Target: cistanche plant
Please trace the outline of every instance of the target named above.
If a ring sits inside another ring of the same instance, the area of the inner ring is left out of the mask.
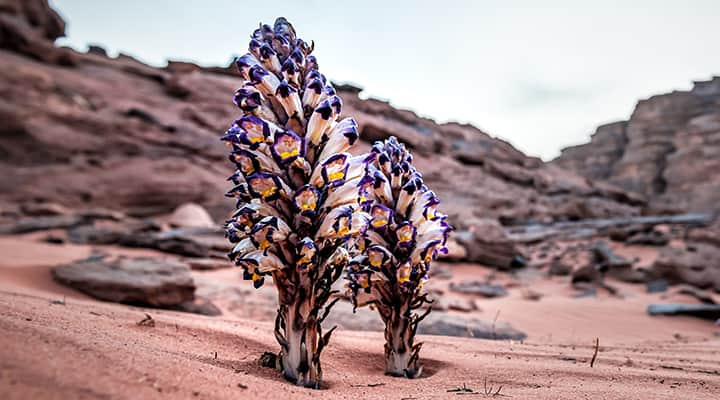
[[[428,295],[422,286],[428,277],[431,262],[436,259],[440,252],[448,252],[445,246],[451,227],[446,221],[446,216],[437,212],[438,197],[425,186],[421,175],[412,164],[412,155],[394,136],[383,142],[379,141],[372,146],[373,159],[360,183],[360,205],[370,214],[371,220],[367,232],[355,242],[355,247],[361,254],[356,256],[350,261],[347,274],[348,284],[355,307],[373,304],[385,324],[385,372],[390,375],[412,378],[420,376],[422,369],[419,363],[419,353],[422,343],[415,343],[415,335],[419,324],[430,312]],[[426,311],[419,313],[418,309],[427,305]]]
[[[298,38],[292,25],[285,18],[277,18],[273,27],[262,25],[252,33],[248,53],[238,58],[235,63],[245,81],[235,94],[234,101],[243,113],[221,138],[232,148],[229,157],[237,169],[230,178],[235,186],[226,195],[237,199],[236,211],[226,224],[226,236],[235,245],[228,257],[243,269],[243,275],[259,289],[270,275],[278,293],[278,308],[274,332],[281,349],[278,359],[284,376],[298,385],[319,389],[322,379],[320,356],[334,328],[323,332],[322,323],[337,300],[331,300],[333,283],[341,276],[349,260],[346,243],[365,232],[369,219],[358,203],[359,184],[365,175],[366,166],[374,160],[375,154],[353,156],[347,152],[358,138],[357,123],[350,117],[337,122],[343,104],[330,82],[319,72],[317,60],[312,53],[314,45]]]

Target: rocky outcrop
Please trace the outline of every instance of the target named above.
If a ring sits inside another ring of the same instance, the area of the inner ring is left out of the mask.
[[[658,211],[715,212],[720,211],[720,177],[716,172],[720,166],[720,76],[707,81],[696,82],[691,91],[678,91],[649,98],[638,103],[629,121],[601,126],[593,136],[590,143],[568,148],[552,163],[578,173],[590,179],[601,179],[645,196],[651,200],[651,210]]]
[[[509,239],[502,227],[496,220],[487,218],[467,221],[460,220],[460,225],[457,231],[453,235],[456,242],[466,249],[465,260],[503,269],[519,268],[525,265],[525,261],[523,255],[513,242]]]
[[[55,39],[64,36],[65,24],[61,17],[49,6],[46,0],[1,0],[0,5],[0,48],[9,49],[35,58],[46,62],[67,65],[73,65],[76,61],[73,52],[68,49],[55,47],[53,43]]]
[[[621,121],[600,126],[592,136],[590,143],[569,147],[562,150],[560,158],[558,158],[557,163],[592,180],[606,180],[613,174],[613,166],[622,158],[627,140],[626,132],[627,126],[627,122]]]
[[[662,250],[659,257],[653,265],[652,269],[655,274],[674,283],[687,283],[700,288],[707,288],[720,292],[720,248],[706,243],[698,242],[688,242],[682,247],[669,247]]]
[[[128,258],[108,259],[97,257],[58,267],[53,269],[53,278],[59,282],[72,287],[96,298],[103,300],[123,303],[161,307],[177,306],[194,300],[195,287],[188,265],[175,261],[144,258]]]

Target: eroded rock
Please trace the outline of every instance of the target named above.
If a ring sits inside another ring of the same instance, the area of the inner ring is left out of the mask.
[[[173,227],[186,228],[206,228],[210,229],[218,227],[217,225],[213,220],[209,213],[201,205],[193,203],[185,203],[176,208],[169,217],[167,222]]]
[[[467,255],[467,260],[502,269],[509,269],[521,267],[525,265],[525,259],[513,242],[509,240],[503,229],[497,221],[490,219],[476,219],[464,222],[466,229],[462,230],[458,229],[453,235],[456,241],[465,248]]]
[[[658,258],[652,266],[653,273],[675,283],[685,283],[705,289],[710,288],[720,293],[720,248],[706,243],[696,242],[687,242],[684,248],[669,247],[662,250]]]
[[[459,282],[451,282],[449,287],[451,291],[466,294],[478,295],[487,298],[502,297],[507,295],[507,291],[503,286],[479,281],[463,281]]]
[[[67,265],[55,267],[52,271],[53,278],[59,282],[74,288],[98,299],[121,303],[162,307],[177,306],[194,300],[195,285],[188,265],[176,261],[147,258],[127,258],[123,257],[112,259],[104,257],[95,257]]]

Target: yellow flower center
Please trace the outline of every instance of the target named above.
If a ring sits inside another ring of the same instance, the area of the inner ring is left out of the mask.
[[[295,156],[299,155],[299,149],[291,149],[293,150],[285,151],[284,151],[280,153],[280,157],[283,159],[286,159]]]
[[[275,187],[271,187],[267,189],[261,191],[261,194],[263,198],[267,198],[267,197],[271,196],[277,192],[277,188]]]
[[[340,171],[332,173],[331,172],[328,176],[328,179],[332,181],[343,179],[345,175],[344,171]]]
[[[381,227],[387,224],[387,219],[382,218],[380,219],[374,219],[372,222],[372,226],[376,228]]]
[[[315,210],[316,204],[315,202],[306,202],[308,203],[304,203],[300,204],[300,209],[303,211],[311,210]]]

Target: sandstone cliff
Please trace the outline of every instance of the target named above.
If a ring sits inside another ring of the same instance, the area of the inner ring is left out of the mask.
[[[707,81],[696,82],[690,91],[678,91],[653,97],[639,102],[629,120],[599,127],[589,143],[564,149],[559,157],[551,163],[578,173],[590,179],[605,181],[643,195],[650,200],[651,212],[679,211],[714,212],[720,211],[720,100],[720,76]]]

